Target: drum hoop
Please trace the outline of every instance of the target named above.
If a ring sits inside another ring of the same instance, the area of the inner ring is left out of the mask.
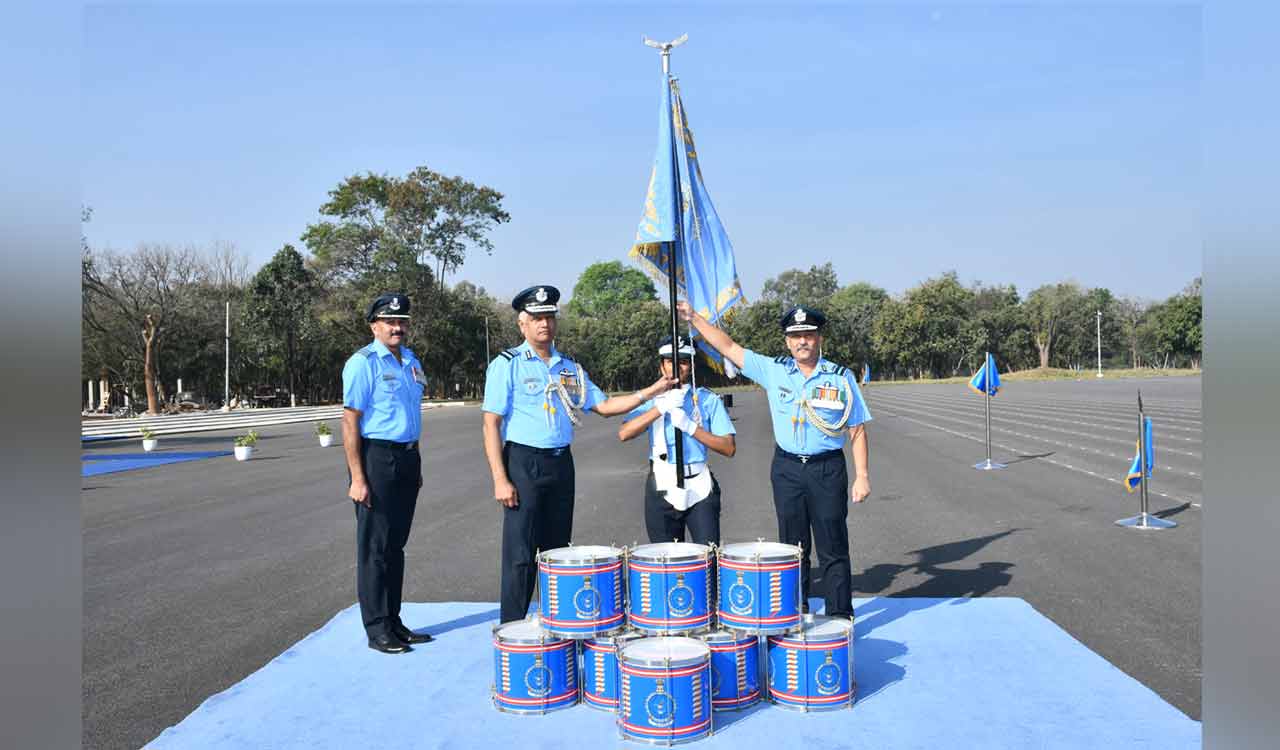
[[[698,670],[706,667],[709,663],[710,651],[706,655],[681,659],[672,659],[668,661],[664,659],[651,661],[647,660],[625,659],[620,651],[618,659],[620,671],[627,674],[634,674],[625,670],[629,668],[645,670],[661,671],[663,673],[636,675],[642,677],[665,678],[669,676],[686,676],[684,675],[668,675],[669,672],[688,670]]]
[[[529,621],[513,621],[494,625],[491,630],[491,634],[495,643],[519,645],[544,645],[548,647],[559,645],[565,639],[548,632],[543,628],[543,637],[531,636],[523,636],[517,637],[501,634],[502,629],[512,626],[524,624]]]
[[[572,550],[580,550],[584,547],[570,547],[541,551],[537,556],[539,562],[549,563],[559,565],[594,566],[599,564],[618,561],[622,559],[623,549],[611,546],[599,545],[600,547],[612,551],[601,555],[590,557],[576,557],[568,560],[555,558],[556,553]]]
[[[648,547],[656,547],[670,543],[661,543],[644,545],[628,550],[629,557],[651,563],[679,563],[706,560],[710,560],[712,556],[712,548],[706,545],[683,542],[680,545],[701,547],[701,551],[690,553],[683,553],[671,555],[655,552],[647,553],[643,550]]]

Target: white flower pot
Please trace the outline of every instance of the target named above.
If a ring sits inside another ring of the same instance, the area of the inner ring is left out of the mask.
[[[253,446],[235,446],[234,449],[235,457],[237,461],[246,461],[251,457],[253,450]]]
[[[333,439],[333,434],[327,434],[325,435],[320,435],[318,436],[320,447],[327,447],[331,446]]]
[[[152,438],[150,439],[143,439],[142,444],[144,451],[149,452],[154,451],[158,444],[158,439]]]

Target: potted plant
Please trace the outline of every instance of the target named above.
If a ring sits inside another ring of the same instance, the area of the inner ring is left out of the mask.
[[[241,461],[247,460],[251,457],[259,437],[256,430],[251,429],[248,434],[235,438],[234,443],[234,451],[236,460]]]
[[[139,429],[142,437],[142,444],[144,451],[149,452],[153,451],[158,446],[158,439],[156,439],[154,431],[148,427],[144,426]]]
[[[331,429],[326,422],[318,422],[315,426],[315,431],[321,447],[329,447],[332,443],[333,437]]]

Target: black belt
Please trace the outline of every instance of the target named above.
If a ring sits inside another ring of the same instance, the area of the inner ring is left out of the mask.
[[[407,451],[416,450],[418,446],[418,441],[404,442],[400,442],[371,438],[362,438],[363,441],[373,445],[377,445],[383,447]]]
[[[843,458],[843,449],[835,449],[807,455],[790,453],[775,445],[775,456],[805,464],[809,462],[823,461],[839,457]]]
[[[516,442],[511,441],[507,441],[506,445],[510,447],[542,455],[560,456],[569,454],[570,450],[570,445],[553,448],[543,448],[530,446]]]

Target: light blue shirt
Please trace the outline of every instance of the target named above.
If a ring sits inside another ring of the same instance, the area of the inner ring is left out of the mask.
[[[872,420],[852,372],[822,357],[809,378],[804,377],[791,356],[768,358],[745,349],[742,373],[766,389],[776,444],[785,451],[803,456],[843,448],[846,439],[842,433],[840,437],[830,437],[811,424],[800,405],[802,399],[816,399],[818,388],[834,388],[844,398],[852,398],[853,404],[846,427],[852,427]],[[841,409],[815,407],[815,412],[828,423],[836,422],[843,413]]]
[[[401,360],[397,361],[395,355],[383,344],[376,340],[349,357],[343,369],[343,406],[360,412],[359,429],[362,437],[400,442],[418,441],[421,431],[421,402],[426,378],[421,364],[411,350],[404,346],[400,348]]]
[[[503,416],[502,435],[504,440],[539,448],[560,448],[572,443],[574,430],[568,414],[568,407],[554,390],[548,392],[548,384],[557,381],[563,383],[570,398],[576,403],[585,394],[582,411],[590,410],[608,397],[591,381],[584,370],[580,373],[578,363],[560,353],[552,346],[550,364],[544,363],[527,341],[520,346],[503,351],[488,365],[482,410]]]
[[[699,427],[716,436],[735,435],[736,431],[719,396],[708,389],[699,387],[697,391],[698,397],[698,411],[703,415]],[[657,445],[653,428],[649,429],[650,456],[666,454],[668,463],[675,463],[675,429],[669,417],[664,416],[660,419],[663,423],[665,440],[662,445]],[[684,449],[683,456],[686,464],[705,462],[708,452],[707,447],[686,433],[683,439]],[[653,402],[649,401],[624,415],[623,422],[629,421],[655,408]],[[691,389],[686,393],[682,408],[692,419],[693,413],[693,394]]]

